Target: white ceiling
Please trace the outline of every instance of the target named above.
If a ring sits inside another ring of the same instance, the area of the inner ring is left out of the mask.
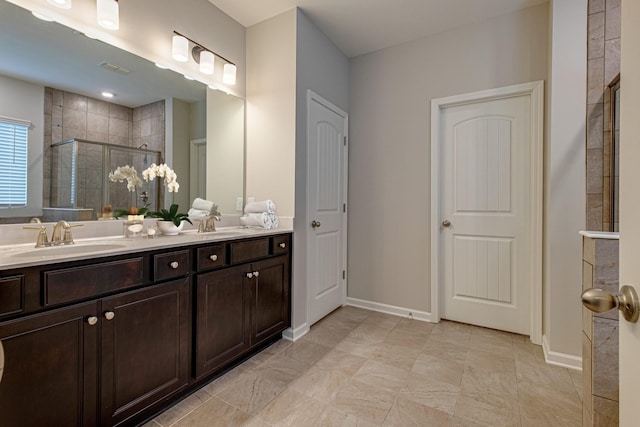
[[[420,38],[453,28],[484,20],[489,18],[547,2],[549,0],[208,0],[243,26],[248,27],[298,6],[349,58]]]

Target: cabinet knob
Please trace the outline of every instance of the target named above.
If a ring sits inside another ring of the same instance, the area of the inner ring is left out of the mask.
[[[259,271],[255,271],[254,273],[253,271],[253,275],[256,277],[260,276],[259,275]]]
[[[253,277],[253,273],[249,272],[250,273],[246,273],[246,277],[248,278],[252,278]]]
[[[214,262],[218,260],[218,256],[214,254],[209,257],[211,261],[215,261]]]
[[[98,321],[98,318],[95,316],[90,316],[86,318],[86,322],[91,326],[96,325]]]
[[[282,242],[284,243],[280,243],[279,246],[279,247],[284,249],[285,247],[286,249],[286,243]]]
[[[176,261],[174,261],[169,264],[172,269],[177,269],[179,267],[179,263]]]
[[[111,311],[108,311],[104,313],[104,317],[108,320],[112,320],[115,316],[115,313]]]

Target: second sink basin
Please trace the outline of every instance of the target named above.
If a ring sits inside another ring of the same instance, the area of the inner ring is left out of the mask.
[[[11,255],[13,257],[35,258],[51,256],[59,256],[91,253],[125,248],[126,244],[118,243],[106,242],[104,243],[93,243],[58,246],[31,249],[29,250],[16,252]]]

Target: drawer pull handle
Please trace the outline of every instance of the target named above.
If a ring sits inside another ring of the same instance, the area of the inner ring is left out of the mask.
[[[90,316],[86,318],[86,322],[91,326],[96,325],[98,321],[98,318],[95,316]]]
[[[279,247],[283,249],[286,248],[286,243],[282,242],[284,243],[280,243],[279,246]]]
[[[250,273],[246,273],[246,277],[251,279],[253,277],[253,273],[249,272]]]
[[[215,261],[214,262],[218,260],[218,256],[214,254],[209,257],[211,261]]]
[[[252,274],[256,277],[260,276],[259,275],[259,272],[257,271],[256,271]]]
[[[179,267],[179,263],[176,261],[174,261],[169,264],[172,269],[177,269]]]
[[[104,317],[108,320],[112,320],[115,316],[115,313],[111,311],[108,311],[104,313]]]

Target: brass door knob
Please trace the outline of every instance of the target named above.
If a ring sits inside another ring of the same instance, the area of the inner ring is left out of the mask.
[[[451,226],[451,222],[449,220],[445,220],[442,222],[442,226],[446,228],[449,228]]]
[[[620,289],[619,295],[613,295],[603,290],[595,288],[591,288],[584,291],[581,298],[584,306],[594,312],[600,313],[608,311],[612,309],[617,308],[621,311],[625,319],[632,323],[636,323],[640,315],[640,301],[634,288],[625,284]]]
[[[321,226],[321,223],[319,221],[313,220],[311,223],[312,228],[317,228]]]

